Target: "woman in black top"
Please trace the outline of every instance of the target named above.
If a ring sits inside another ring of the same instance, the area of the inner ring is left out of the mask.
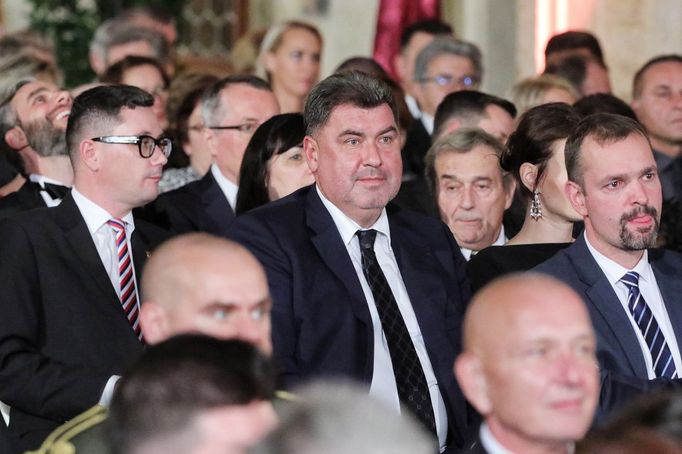
[[[567,178],[564,160],[564,146],[567,138],[577,125],[580,119],[571,106],[563,103],[551,103],[532,108],[523,115],[516,130],[507,141],[507,153],[501,158],[501,166],[515,177],[518,188],[527,202],[525,219],[521,230],[506,245],[484,249],[468,262],[468,273],[473,289],[477,290],[496,277],[511,272],[528,270],[543,262],[573,241],[573,223],[581,220],[564,194],[564,188]]]

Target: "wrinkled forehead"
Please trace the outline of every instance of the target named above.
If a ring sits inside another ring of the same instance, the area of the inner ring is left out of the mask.
[[[58,87],[50,83],[39,81],[32,81],[25,84],[18,89],[11,101],[11,105],[15,111],[30,106],[34,100],[42,94],[51,94],[60,91]]]

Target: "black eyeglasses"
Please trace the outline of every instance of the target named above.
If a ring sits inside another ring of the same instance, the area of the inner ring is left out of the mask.
[[[161,137],[158,139],[148,135],[140,135],[138,136],[104,136],[92,138],[91,140],[102,143],[113,144],[137,144],[140,157],[147,159],[152,157],[155,147],[158,147],[167,159],[172,151],[172,140],[167,137]]]
[[[229,126],[207,126],[208,129],[213,130],[236,130],[240,132],[249,134],[254,132],[258,128],[259,124],[257,123],[244,123],[244,124]]]

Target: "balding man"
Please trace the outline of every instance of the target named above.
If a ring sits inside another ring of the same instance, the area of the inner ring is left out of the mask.
[[[193,233],[176,237],[166,242],[152,254],[145,267],[142,280],[143,302],[140,315],[140,324],[146,341],[150,344],[157,344],[175,335],[186,333],[200,333],[222,339],[239,339],[253,344],[269,356],[272,350],[270,335],[270,312],[271,302],[265,273],[259,262],[243,247],[233,242],[203,233]],[[106,407],[98,405],[58,428],[46,439],[38,453],[45,454],[57,454],[59,447],[69,443],[79,453],[96,452],[102,454],[109,452],[104,442],[103,429],[98,424],[108,416]]]
[[[590,426],[598,399],[599,381],[595,352],[596,342],[588,313],[579,296],[568,286],[550,277],[532,273],[507,275],[491,284],[476,295],[466,313],[464,325],[464,349],[455,362],[455,374],[467,399],[485,417],[479,432],[480,440],[466,452],[491,453],[570,453],[575,442],[583,437]]]

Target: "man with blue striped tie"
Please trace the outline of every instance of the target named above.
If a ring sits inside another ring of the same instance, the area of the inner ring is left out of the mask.
[[[608,114],[597,114],[585,118],[567,140],[565,152],[568,177],[565,192],[574,209],[584,217],[585,231],[572,245],[536,268],[568,283],[584,298],[588,306],[598,339],[598,356],[602,378],[601,416],[611,408],[628,400],[634,390],[643,392],[658,385],[674,383],[682,370],[679,347],[682,343],[682,305],[679,300],[682,293],[682,256],[671,251],[651,249],[656,244],[662,201],[661,186],[648,135],[638,123],[624,117]]]

